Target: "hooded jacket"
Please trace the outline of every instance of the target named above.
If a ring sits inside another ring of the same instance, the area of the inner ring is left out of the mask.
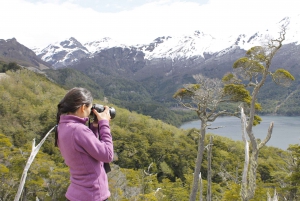
[[[61,115],[58,127],[58,146],[67,166],[70,168],[70,180],[71,182],[66,193],[67,198],[72,201],[102,201],[110,197],[110,192],[108,186],[108,182],[107,175],[104,168],[104,162],[111,162],[113,159],[113,143],[108,120],[100,120],[98,123],[100,133],[99,137],[98,128],[96,127],[89,128],[85,125],[89,118],[82,118],[71,115]]]

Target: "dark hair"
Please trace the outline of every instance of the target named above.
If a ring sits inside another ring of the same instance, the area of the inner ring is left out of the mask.
[[[57,106],[58,109],[57,114],[57,125],[59,124],[60,118],[61,115],[67,113],[71,112],[72,113],[76,112],[78,108],[85,104],[87,107],[91,105],[93,101],[93,96],[92,98],[91,92],[84,88],[79,88],[75,87],[68,91],[67,93]],[[56,126],[55,135],[55,146],[58,146],[58,130]]]

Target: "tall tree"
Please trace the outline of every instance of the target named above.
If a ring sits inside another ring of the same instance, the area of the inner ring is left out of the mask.
[[[219,105],[222,103],[232,101],[244,101],[249,99],[249,93],[246,89],[242,88],[239,91],[235,90],[238,96],[230,96],[230,91],[225,91],[222,81],[216,78],[212,79],[204,76],[200,74],[192,76],[196,80],[196,84],[185,84],[184,88],[180,89],[175,93],[173,97],[177,99],[182,106],[196,112],[201,122],[200,135],[198,139],[198,147],[196,163],[194,173],[193,185],[190,196],[190,201],[195,201],[198,187],[199,177],[203,157],[204,147],[205,147],[204,143],[206,132],[207,127],[209,126],[209,122],[214,122],[216,118],[222,115],[237,115],[237,113],[231,113],[225,110],[219,110]]]
[[[278,69],[273,73],[270,68],[272,61],[275,55],[282,46],[283,42],[285,39],[287,24],[286,24],[281,27],[279,39],[270,39],[266,45],[262,46],[256,46],[247,51],[245,57],[240,58],[232,65],[235,70],[235,73],[230,73],[224,76],[222,80],[226,82],[225,89],[231,96],[233,94],[236,88],[240,88],[249,89],[251,92],[251,98],[247,102],[246,106],[248,110],[248,118],[241,118],[244,126],[244,132],[247,133],[247,137],[249,138],[250,142],[245,139],[245,159],[241,191],[241,196],[243,201],[248,201],[254,197],[256,186],[256,177],[258,156],[261,148],[264,147],[271,137],[273,128],[273,121],[270,125],[266,136],[264,140],[260,141],[257,140],[253,132],[253,126],[260,122],[261,118],[256,114],[261,108],[257,101],[257,98],[260,90],[263,86],[270,75],[275,83],[280,85],[287,86],[295,79],[286,69]],[[248,149],[250,145],[252,149]]]

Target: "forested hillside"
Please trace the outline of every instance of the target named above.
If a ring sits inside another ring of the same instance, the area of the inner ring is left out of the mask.
[[[161,201],[180,200],[188,200],[191,187],[197,149],[197,143],[199,135],[198,130],[182,130],[158,120],[122,108],[108,103],[116,108],[117,114],[116,118],[111,121],[111,128],[114,142],[115,160],[112,165],[113,169],[109,174],[109,182],[112,195],[110,201],[125,200],[157,200]],[[39,75],[27,69],[12,71],[6,71],[7,77],[0,79],[0,200],[6,201],[13,200],[16,193],[24,166],[31,151],[32,140],[36,138],[37,144],[47,132],[55,125],[57,104],[67,90],[47,79],[44,75]],[[267,193],[273,195],[275,188],[280,199],[295,200],[299,199],[300,151],[299,145],[293,145],[286,151],[271,147],[266,147],[262,149],[259,156],[257,188],[254,200],[267,200]],[[54,134],[53,132],[43,145],[40,151],[29,170],[23,195],[25,200],[33,200],[37,197],[41,200],[65,200],[64,196],[69,180],[68,168],[64,163],[58,149],[54,147]],[[213,135],[212,155],[212,188],[213,200],[239,200],[241,176],[244,160],[244,146],[242,142],[238,142],[222,137]],[[207,162],[205,153],[201,174],[203,181],[203,198],[205,201],[207,178]],[[103,103],[97,98],[94,102]]]
[[[193,75],[201,73],[201,74],[210,78],[217,78],[221,79],[227,73],[232,71],[233,63],[239,58],[245,56],[246,50],[237,46],[233,46],[223,51],[211,54],[205,54],[204,59],[200,56],[192,59],[174,58],[162,57],[163,58],[148,59],[135,49],[115,47],[102,50],[91,57],[84,58],[73,64],[65,67],[75,69],[86,75],[98,85],[111,100],[116,100],[116,104],[131,110],[157,118],[177,126],[181,120],[178,114],[164,109],[177,107],[177,102],[171,97],[183,84],[194,83]],[[283,68],[287,70],[294,76],[296,81],[287,88],[272,84],[272,79],[267,79],[258,99],[264,109],[260,114],[274,114],[286,116],[300,116],[300,104],[298,100],[300,95],[299,84],[299,58],[293,55],[299,55],[300,50],[299,45],[293,44],[282,45],[282,47],[275,56],[270,67],[274,71],[279,68]],[[159,110],[146,110],[150,107],[159,107]],[[161,116],[163,109],[165,116]],[[120,99],[123,103],[119,104]],[[188,45],[186,47],[193,48]],[[171,118],[172,116],[177,118]]]
[[[46,70],[44,71],[50,79],[59,84],[65,88],[70,88],[73,86],[79,86],[79,85],[88,89],[93,93],[94,97],[103,100],[105,95],[106,99],[115,104],[121,107],[138,113],[143,114],[150,116],[155,119],[159,119],[165,122],[176,126],[180,126],[184,122],[193,120],[197,118],[196,114],[189,111],[184,111],[180,109],[174,110],[170,110],[171,104],[163,104],[153,100],[149,91],[144,88],[140,83],[124,79],[125,78],[106,76],[102,77],[95,73],[93,73],[89,76],[81,72],[71,68],[62,68],[64,69],[52,70]]]

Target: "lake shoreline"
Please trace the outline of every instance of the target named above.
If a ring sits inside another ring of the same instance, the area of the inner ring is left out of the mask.
[[[286,117],[300,117],[300,115],[285,115],[277,114],[269,113],[271,114],[267,113],[265,114],[257,114],[260,116],[273,116],[277,117],[275,116]],[[191,121],[201,120],[198,118],[194,118],[196,119],[192,119],[188,121],[184,122],[181,123],[184,124]],[[230,117],[234,117],[236,116],[231,115],[233,116],[229,115],[225,115],[227,116],[220,116],[217,118]],[[239,118],[239,117],[235,117],[237,118]]]
[[[267,134],[268,128],[271,122],[274,122],[274,126],[272,136],[268,143],[267,142],[267,146],[271,146],[279,148],[286,150],[290,144],[299,144],[300,140],[300,116],[292,117],[294,116],[283,116],[275,115],[277,116],[269,115],[264,115],[260,117],[264,120],[260,124],[254,127],[253,130],[254,134],[257,139],[264,139]],[[213,130],[208,129],[208,133],[210,133],[230,138],[234,140],[242,140],[241,123],[239,119],[240,118],[229,116],[218,117],[214,122],[208,122],[212,125],[209,127],[218,127],[221,129],[211,129]],[[178,128],[182,129],[192,129],[190,128],[200,129],[201,123],[199,119],[198,120],[194,120],[183,124]]]

